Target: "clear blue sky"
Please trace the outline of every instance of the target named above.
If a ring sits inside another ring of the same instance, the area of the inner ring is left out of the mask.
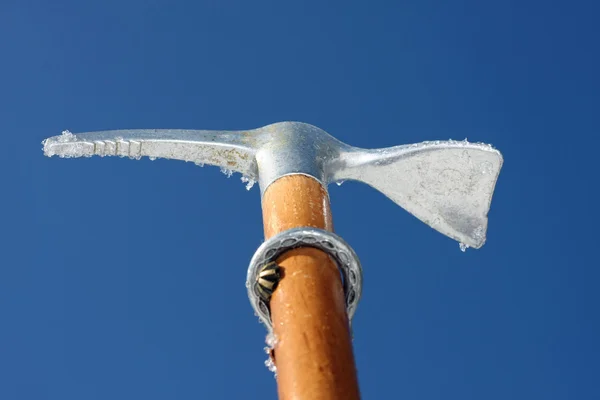
[[[275,399],[277,389],[272,375],[263,365],[264,328],[253,314],[244,287],[247,264],[263,237],[258,187],[247,193],[237,174],[228,179],[216,169],[167,160],[100,158],[67,160],[43,158],[40,141],[65,129],[75,132],[131,128],[249,129],[288,119],[314,124],[353,146],[375,147],[451,138],[491,143],[503,152],[505,162],[491,207],[487,245],[461,253],[457,243],[432,230],[368,186],[350,182],[330,189],[336,231],[356,249],[364,268],[365,287],[354,321],[354,344],[361,389],[364,399],[599,399],[599,358],[598,165],[600,91],[599,6],[594,1],[413,1],[409,2],[119,1],[3,1],[0,5],[0,126],[2,135],[0,261],[0,400],[210,399]]]

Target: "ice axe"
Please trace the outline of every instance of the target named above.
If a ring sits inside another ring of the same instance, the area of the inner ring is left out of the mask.
[[[333,233],[327,185],[333,182],[356,180],[370,185],[434,229],[459,242],[463,250],[467,247],[479,248],[485,243],[490,202],[503,160],[500,152],[488,145],[461,141],[436,141],[378,149],[362,149],[345,144],[315,126],[297,122],[283,122],[248,131],[172,130],[118,130],[73,134],[67,131],[43,141],[46,156],[72,157],[107,156],[165,158],[218,166],[227,173],[238,172],[249,182],[258,181],[261,193],[265,241],[254,254],[247,272],[246,286],[251,304],[267,327],[274,356],[270,361],[273,370],[276,366],[279,396],[285,399],[354,399],[359,397],[349,324],[361,294],[362,269],[355,253],[343,239]]]

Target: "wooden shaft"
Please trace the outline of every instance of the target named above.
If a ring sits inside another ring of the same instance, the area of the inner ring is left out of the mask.
[[[283,277],[271,298],[270,304],[274,333],[277,339],[274,352],[277,371],[278,392],[280,400],[349,400],[360,399],[348,320],[340,272],[332,259],[322,251],[312,248],[299,248],[285,253],[276,261],[283,269]],[[279,179],[269,186],[263,197],[262,203],[265,234],[266,239],[290,228],[306,226],[333,230],[328,194],[319,182],[305,175],[290,175]]]

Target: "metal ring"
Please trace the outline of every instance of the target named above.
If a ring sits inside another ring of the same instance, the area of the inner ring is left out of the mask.
[[[271,333],[272,323],[268,305],[263,301],[256,288],[256,280],[260,267],[276,259],[288,250],[304,247],[310,247],[322,250],[334,259],[342,275],[345,298],[348,317],[350,322],[354,314],[362,291],[362,268],[359,260],[353,249],[341,238],[333,233],[320,229],[308,227],[289,229],[280,233],[266,241],[257,249],[250,263],[247,274],[246,286],[250,302],[257,315]]]

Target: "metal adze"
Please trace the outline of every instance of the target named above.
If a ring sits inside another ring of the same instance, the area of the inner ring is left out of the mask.
[[[116,130],[73,134],[67,131],[43,141],[45,155],[65,157],[118,156],[138,159],[142,157],[174,159],[218,166],[225,170],[238,172],[248,179],[259,181],[262,196],[271,183],[284,175],[303,174],[316,178],[325,188],[329,183],[350,180],[363,182],[380,191],[397,204],[439,232],[460,242],[462,248],[468,247],[479,248],[485,243],[489,209],[494,189],[503,161],[501,153],[489,145],[462,141],[436,141],[378,149],[363,149],[342,143],[319,128],[300,122],[282,122],[247,131],[173,130]]]

